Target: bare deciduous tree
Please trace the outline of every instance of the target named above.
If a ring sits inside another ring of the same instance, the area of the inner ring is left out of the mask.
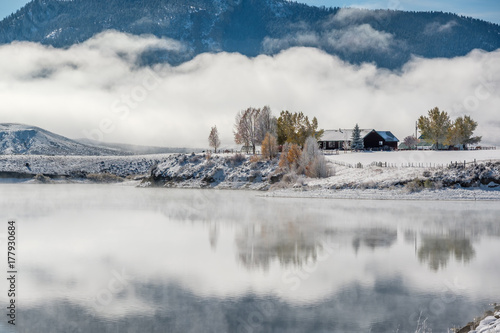
[[[412,135],[410,136],[405,137],[403,141],[406,146],[411,150],[411,149],[415,149],[419,141],[415,136]]]
[[[261,110],[251,107],[244,110],[240,111],[236,116],[234,128],[234,132],[235,142],[238,144],[243,144],[246,146],[251,146],[254,154],[255,154],[255,148],[262,140],[260,136],[259,123],[259,116]]]
[[[218,147],[220,147],[221,142],[219,138],[218,131],[216,126],[215,126],[211,128],[211,130],[210,134],[208,138],[209,144],[209,146],[214,148],[216,154]]]
[[[276,137],[277,129],[277,119],[272,114],[272,112],[269,106],[264,106],[260,112],[259,115],[258,123],[259,131],[258,135],[264,140],[264,137],[265,139],[267,133],[269,133],[274,137]]]

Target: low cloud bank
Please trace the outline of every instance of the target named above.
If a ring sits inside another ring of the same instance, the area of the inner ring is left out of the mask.
[[[371,64],[356,66],[346,63],[315,48],[305,47],[292,48],[273,56],[264,55],[254,58],[229,53],[203,54],[179,66],[157,65],[151,68],[137,66],[137,61],[144,52],[153,49],[163,49],[173,52],[185,52],[183,45],[176,41],[147,36],[140,37],[114,32],[105,32],[86,42],[67,49],[56,49],[32,43],[14,43],[0,47],[0,93],[2,97],[0,116],[1,122],[19,122],[38,126],[72,138],[86,137],[104,141],[167,146],[206,147],[211,125],[217,125],[224,146],[234,145],[232,131],[235,112],[250,106],[270,105],[276,116],[281,110],[302,111],[309,116],[316,116],[324,129],[351,128],[357,123],[363,128],[373,128],[392,131],[400,140],[413,133],[416,119],[436,105],[454,117],[467,114],[480,123],[476,133],[483,136],[484,144],[500,145],[500,123],[498,116],[500,101],[500,51],[490,52],[474,51],[466,56],[452,59],[413,59],[397,72],[378,68]],[[379,46],[383,47],[392,41],[389,36],[360,25],[351,33],[361,39],[377,33]],[[301,40],[314,45],[317,35],[303,35]],[[348,40],[348,36],[333,35],[336,41]]]

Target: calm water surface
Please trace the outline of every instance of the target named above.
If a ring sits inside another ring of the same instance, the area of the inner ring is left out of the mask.
[[[496,202],[362,201],[351,200],[283,199],[258,197],[258,192],[197,190],[141,189],[123,186],[69,185],[36,185],[0,184],[0,251],[6,252],[7,220],[14,219],[19,223],[17,332],[413,332],[425,321],[427,331],[440,332],[465,323],[488,308],[488,303],[500,302],[500,204]],[[5,309],[7,304],[7,282],[1,279],[0,306]],[[3,314],[0,332],[10,331]]]

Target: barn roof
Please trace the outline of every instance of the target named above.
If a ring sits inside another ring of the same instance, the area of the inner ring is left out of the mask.
[[[399,142],[399,140],[389,131],[377,131],[378,134],[387,142]]]
[[[353,129],[341,129],[337,130],[325,130],[323,135],[320,139],[320,141],[351,141],[352,137]],[[360,132],[360,137],[362,138],[366,137],[369,133],[373,131],[373,129],[361,129]]]

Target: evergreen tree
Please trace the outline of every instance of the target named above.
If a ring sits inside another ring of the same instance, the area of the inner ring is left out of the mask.
[[[361,131],[358,125],[359,124],[356,124],[353,130],[352,137],[352,143],[351,148],[354,150],[362,150],[364,149],[364,145],[363,138],[361,138]]]

